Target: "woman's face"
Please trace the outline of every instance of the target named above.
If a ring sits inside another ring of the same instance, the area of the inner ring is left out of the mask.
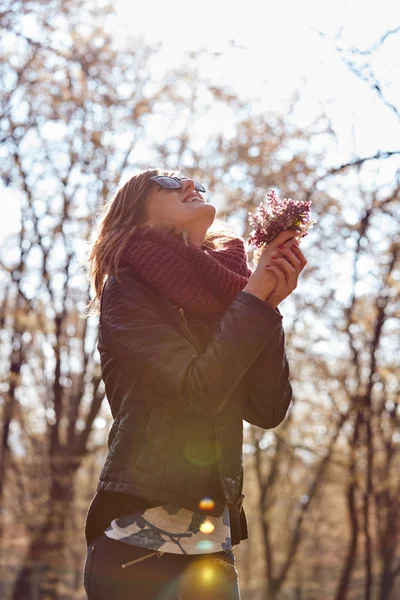
[[[203,229],[205,234],[208,228],[212,223],[215,217],[216,209],[212,204],[206,203],[201,193],[195,190],[193,179],[185,179],[181,181],[181,188],[175,189],[167,189],[162,187],[155,182],[151,183],[146,199],[147,217],[147,221],[156,224],[163,222],[167,222],[173,224],[179,233],[185,229],[191,233],[199,234]]]

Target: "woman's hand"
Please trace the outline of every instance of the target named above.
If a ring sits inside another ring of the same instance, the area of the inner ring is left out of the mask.
[[[266,271],[276,276],[276,287],[265,300],[275,309],[281,301],[292,293],[297,286],[299,273],[304,269],[307,262],[299,246],[297,241],[292,238],[282,243],[275,245],[273,254],[270,261],[264,267]],[[276,237],[267,248],[271,246],[279,236]]]
[[[264,301],[268,299],[270,304],[276,301],[276,297],[271,295],[276,293],[279,285],[278,293],[282,293],[282,291],[280,283],[282,279],[282,266],[281,261],[288,260],[282,256],[280,260],[272,259],[272,255],[278,255],[278,253],[288,247],[290,243],[297,243],[295,239],[296,231],[287,229],[278,234],[268,245],[261,254],[255,270],[249,279],[243,291],[251,293]],[[291,289],[280,299],[278,303],[292,291]],[[282,248],[278,248],[281,244]]]

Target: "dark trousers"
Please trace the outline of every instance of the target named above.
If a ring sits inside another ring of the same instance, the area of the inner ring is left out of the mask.
[[[159,556],[151,550],[144,549],[111,539],[103,534],[89,544],[84,570],[84,586],[89,600],[240,600],[237,574],[233,551],[199,555],[185,555],[166,553]],[[122,565],[138,559],[144,559],[123,567]]]

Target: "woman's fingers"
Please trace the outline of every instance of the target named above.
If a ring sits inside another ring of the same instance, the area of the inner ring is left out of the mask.
[[[275,266],[269,265],[265,268],[270,272],[271,272],[275,275],[277,280],[277,284],[275,288],[274,293],[278,293],[280,291],[278,290],[286,289],[287,285],[286,275],[284,270],[278,266]]]
[[[297,232],[293,230],[286,229],[278,234],[268,245],[267,247],[270,249],[274,249],[278,247],[278,245],[284,244],[285,243],[289,243],[290,241],[294,241],[297,234]]]
[[[292,291],[297,286],[297,282],[298,272],[286,258],[282,257],[277,257],[279,258],[273,259],[274,263],[273,268],[276,266],[278,270],[282,272],[286,286],[290,287]],[[283,281],[282,276],[279,280]],[[276,269],[274,272],[276,273]]]
[[[288,247],[282,247],[284,248],[279,248],[279,252],[283,254],[286,259],[288,260],[295,270],[296,269],[299,273],[301,270],[301,263],[300,259],[295,252],[292,246],[291,248]]]
[[[293,286],[290,280],[290,277],[282,265],[269,267],[268,271],[272,272],[275,276],[277,280],[277,284],[273,294],[277,297],[279,297],[279,301],[288,296],[293,290],[297,286]],[[283,258],[282,261],[286,261]],[[288,265],[287,260],[286,263]]]
[[[301,266],[300,271],[302,271],[307,263],[307,261],[304,256],[298,245],[293,245],[292,248],[293,251],[300,261]]]
[[[281,252],[298,271],[300,273],[303,269],[307,263],[307,262],[302,252],[297,244],[293,244],[290,246],[285,246],[281,245],[281,246],[277,248],[277,251]]]
[[[298,277],[301,272],[307,263],[305,258],[298,245],[297,240],[287,239],[273,249],[269,248],[273,253],[273,257],[265,257],[268,262],[265,268],[270,272],[275,275],[277,283],[273,292],[267,299],[274,308],[297,287]]]

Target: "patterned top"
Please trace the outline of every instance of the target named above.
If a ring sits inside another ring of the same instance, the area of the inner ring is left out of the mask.
[[[216,552],[232,550],[229,512],[227,504],[221,517],[213,517],[184,509],[167,504],[165,505],[142,510],[114,519],[104,533],[110,538],[136,546],[163,552],[179,554],[206,554]]]

